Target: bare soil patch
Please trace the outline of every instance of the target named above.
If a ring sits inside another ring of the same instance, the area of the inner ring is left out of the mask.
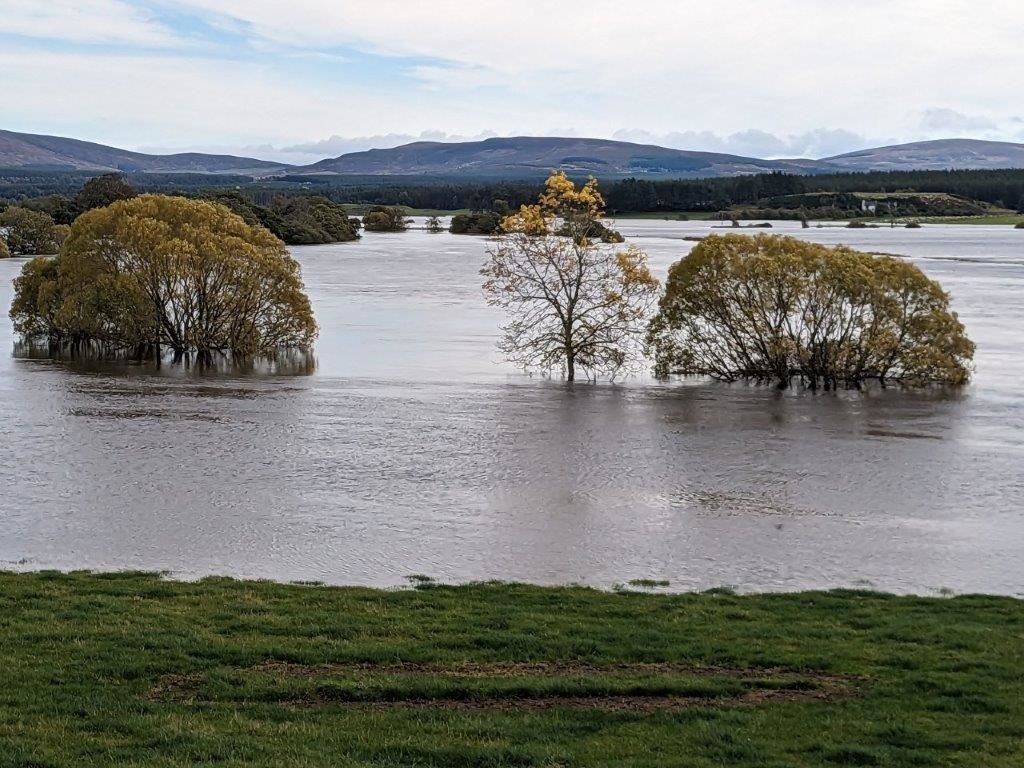
[[[282,705],[294,707],[332,705],[375,708],[416,707],[455,710],[542,710],[556,707],[640,712],[705,706],[752,705],[778,701],[832,700],[856,695],[859,677],[824,672],[778,668],[747,668],[723,666],[705,666],[676,662],[645,662],[598,665],[579,660],[520,662],[467,662],[445,663],[423,662],[302,664],[270,660],[234,672],[310,681],[325,681],[352,676],[371,681],[378,676],[430,676],[445,679],[518,679],[585,678],[595,676],[629,676],[674,675],[747,681],[750,687],[740,693],[711,696],[668,695],[658,691],[622,694],[578,695],[542,690],[526,694],[519,690],[506,696],[465,693],[427,697],[410,692],[407,697],[390,690],[379,699],[369,698],[354,700],[319,689],[279,700]],[[201,700],[202,672],[162,676],[144,696],[153,701],[192,702]]]

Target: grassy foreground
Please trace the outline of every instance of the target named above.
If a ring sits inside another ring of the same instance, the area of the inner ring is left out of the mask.
[[[216,580],[180,584],[141,574],[0,574],[0,766],[682,766],[1024,766],[1024,602],[996,597],[917,598],[846,592],[737,596],[720,592],[666,595],[492,584],[388,591]]]

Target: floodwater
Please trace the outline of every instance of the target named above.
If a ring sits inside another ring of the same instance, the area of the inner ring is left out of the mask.
[[[500,579],[609,586],[636,578],[668,579],[673,590],[731,586],[745,591],[851,586],[929,594],[943,589],[1024,595],[1024,232],[1005,227],[927,226],[919,230],[811,228],[778,223],[773,231],[910,257],[948,289],[977,347],[975,382],[961,392],[779,393],[773,389],[699,381],[657,382],[645,376],[596,385],[529,376],[502,362],[494,348],[500,316],[482,302],[478,272],[487,243],[482,238],[425,233],[367,234],[358,243],[296,248],[321,329],[313,372],[199,375],[171,367],[81,367],[16,357],[10,322],[0,321],[0,569],[148,569],[189,577],[211,574],[378,585],[399,585],[412,573],[449,581]],[[624,221],[618,228],[647,252],[659,277],[713,226],[706,222]],[[0,261],[0,306],[7,308],[21,260]]]

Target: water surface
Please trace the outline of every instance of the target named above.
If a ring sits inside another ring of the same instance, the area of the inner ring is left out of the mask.
[[[366,235],[360,242],[295,249],[322,330],[312,374],[194,374],[174,368],[78,367],[0,354],[0,568],[143,568],[189,577],[211,573],[391,586],[414,572],[457,581],[492,578],[608,586],[639,577],[666,578],[678,589],[730,585],[747,591],[849,586],[927,593],[943,589],[1024,594],[1024,401],[1018,388],[1024,377],[1024,233],[1009,228],[971,226],[865,230],[819,229],[781,223],[773,231],[907,256],[947,287],[978,348],[975,382],[960,393],[779,393],[773,389],[695,381],[660,383],[643,376],[611,384],[565,383],[523,373],[502,362],[494,347],[500,315],[484,305],[479,286],[485,239],[418,232]],[[618,228],[646,251],[659,278],[713,226],[706,222],[624,221]],[[0,261],[0,306],[6,308],[21,260]],[[0,320],[0,350],[15,348],[7,317]]]

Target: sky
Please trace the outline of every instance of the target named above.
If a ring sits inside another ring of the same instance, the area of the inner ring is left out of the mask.
[[[352,151],[422,140],[456,140],[515,135],[591,136],[764,157],[820,157],[882,144],[953,136],[1024,142],[1024,54],[1024,4],[1017,0],[774,0],[733,0],[727,4],[678,0],[430,0],[0,0],[0,129],[74,137],[141,151],[218,151],[302,164]]]

